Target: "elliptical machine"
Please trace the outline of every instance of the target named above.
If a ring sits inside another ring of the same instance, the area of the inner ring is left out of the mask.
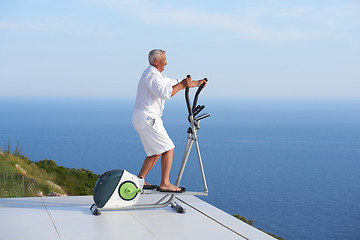
[[[141,179],[125,170],[121,169],[110,170],[100,176],[95,185],[93,197],[94,201],[90,209],[94,215],[101,215],[101,210],[126,210],[137,209],[160,208],[166,207],[170,204],[173,209],[179,213],[185,213],[185,209],[179,204],[174,201],[176,195],[187,195],[208,196],[208,190],[197,136],[197,132],[200,128],[200,120],[201,120],[210,116],[207,112],[198,116],[198,114],[206,107],[203,105],[197,105],[198,97],[204,86],[203,83],[198,89],[195,94],[192,107],[189,98],[189,88],[186,88],[185,95],[186,105],[189,113],[188,118],[190,126],[187,130],[188,136],[182,161],[176,181],[174,186],[179,186],[182,178],[193,143],[195,142],[204,188],[204,192],[173,192],[169,193],[165,192],[161,192],[155,189],[144,189],[144,179]],[[139,198],[142,194],[157,194],[162,196],[157,202],[148,204],[136,204]],[[186,78],[192,78],[189,74]],[[207,82],[207,78],[203,79]]]

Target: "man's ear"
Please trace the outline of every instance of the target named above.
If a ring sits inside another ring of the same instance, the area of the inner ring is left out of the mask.
[[[157,58],[155,60],[154,58],[153,65],[156,66],[157,66],[159,62]]]

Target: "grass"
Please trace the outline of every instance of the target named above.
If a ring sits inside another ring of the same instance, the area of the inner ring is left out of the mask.
[[[54,192],[61,195],[91,195],[96,182],[99,176],[86,169],[71,169],[59,166],[52,160],[41,160],[37,162],[33,162],[21,154],[21,149],[18,144],[13,152],[10,152],[10,144],[8,144],[7,149],[4,150],[0,149],[0,197],[4,198],[5,197],[30,197],[39,196],[40,191],[44,196]]]
[[[0,151],[0,197],[23,197],[38,196],[40,191],[45,194],[59,190],[49,185],[47,181],[51,181],[55,179],[54,175],[48,173],[44,170],[38,168],[35,164],[25,157],[20,155],[18,151],[16,155],[8,152],[9,151]],[[57,191],[61,194],[66,194],[62,191]]]

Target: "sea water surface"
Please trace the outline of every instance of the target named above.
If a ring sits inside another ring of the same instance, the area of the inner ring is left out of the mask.
[[[284,238],[293,240],[316,239],[360,239],[360,101],[294,101],[206,100],[200,99],[198,103],[206,105],[204,112],[209,112],[212,116],[201,121],[198,137],[209,189],[209,196],[201,199],[231,214],[239,214],[255,221],[255,226]],[[86,99],[24,98],[2,97],[0,101],[0,148],[7,148],[9,141],[13,150],[19,142],[23,154],[33,161],[52,159],[59,165],[72,168],[85,168],[99,174],[111,169],[125,169],[137,175],[145,155],[141,143],[131,124],[131,114],[134,101],[121,99]],[[186,142],[188,124],[186,107],[182,97],[167,102],[163,118],[169,134],[176,146],[170,180],[175,181]],[[203,191],[201,176],[195,152],[193,148],[181,185],[190,190]],[[157,185],[160,180],[160,164],[157,164],[145,180]]]

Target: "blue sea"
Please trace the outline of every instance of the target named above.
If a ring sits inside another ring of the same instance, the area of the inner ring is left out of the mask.
[[[204,112],[210,113],[211,117],[201,121],[198,137],[209,189],[209,196],[201,199],[231,214],[239,214],[253,220],[256,226],[287,239],[297,240],[314,239],[360,239],[360,101],[331,101],[219,100],[199,99],[199,103],[206,106]],[[137,134],[131,124],[131,114],[134,101],[125,99],[37,98],[0,97],[0,148],[7,148],[9,141],[13,151],[18,143],[22,148],[22,154],[34,161],[53,159],[60,165],[71,168],[85,168],[99,174],[111,169],[125,169],[137,175],[145,157],[145,153]],[[163,118],[169,134],[176,145],[171,180],[175,182],[187,138],[187,112],[183,98],[178,97],[167,102]],[[190,190],[203,190],[201,177],[195,152],[193,148],[181,185]],[[160,180],[160,163],[149,174],[146,180],[151,183],[158,184]]]

